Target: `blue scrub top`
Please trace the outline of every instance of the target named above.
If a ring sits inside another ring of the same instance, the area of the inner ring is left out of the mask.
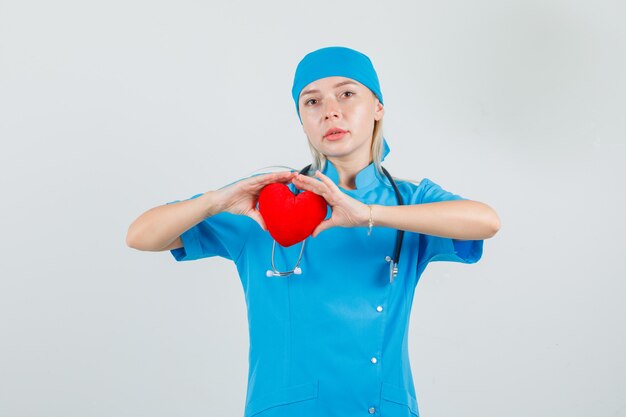
[[[181,235],[184,247],[170,251],[177,261],[186,261],[219,255],[235,262],[244,291],[248,315],[250,344],[248,382],[244,417],[351,417],[355,416],[414,417],[419,415],[408,351],[408,328],[415,287],[428,263],[434,261],[475,263],[482,257],[483,240],[464,241],[409,232],[405,232],[397,277],[390,285],[389,266],[384,257],[393,255],[396,233],[394,229],[374,226],[371,236],[367,236],[367,228],[330,228],[317,237],[307,239],[301,263],[302,274],[285,277],[267,277],[265,272],[271,268],[272,237],[247,216],[220,213],[201,222]],[[356,175],[356,190],[341,189],[348,195],[367,204],[396,205],[396,197],[390,182],[370,164]],[[418,185],[404,181],[395,181],[407,205],[464,199],[443,189],[429,179],[423,179]],[[292,270],[300,253],[300,243],[287,248],[276,245],[275,262],[278,271]],[[323,172],[337,184],[339,179],[335,166],[328,160]]]

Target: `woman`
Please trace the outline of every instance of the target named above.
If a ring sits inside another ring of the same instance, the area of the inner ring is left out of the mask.
[[[382,135],[383,99],[376,72],[367,55],[345,47],[328,47],[307,54],[298,65],[291,94],[314,157],[309,176],[292,172],[279,172],[251,177],[215,191],[198,194],[187,200],[156,207],[141,215],[128,229],[127,244],[135,249],[156,251],[169,250],[178,262],[219,255],[235,262],[243,286],[248,312],[250,343],[249,370],[245,417],[314,416],[418,416],[418,409],[408,355],[408,325],[415,286],[429,261],[477,262],[482,255],[483,240],[493,236],[500,227],[499,218],[490,206],[449,193],[427,178],[417,184],[393,179],[380,165],[389,149]],[[304,246],[276,247],[255,204],[262,188],[276,181],[321,195],[330,206],[330,214],[315,230]],[[291,271],[296,261],[302,273],[279,278],[267,272],[274,262],[278,271]]]

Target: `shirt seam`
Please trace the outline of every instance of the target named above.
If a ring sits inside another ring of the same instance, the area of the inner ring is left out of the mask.
[[[253,230],[253,226],[252,224],[249,228],[249,230],[245,237],[244,242],[238,254],[237,255],[236,259],[234,259],[234,263],[237,264],[238,264],[239,261],[244,251],[244,250],[248,244],[249,238]]]

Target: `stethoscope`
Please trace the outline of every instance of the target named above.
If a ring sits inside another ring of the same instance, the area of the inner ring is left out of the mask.
[[[392,284],[398,272],[398,265],[404,232],[403,230],[397,230],[394,251],[392,257],[388,256],[385,257],[385,261],[389,263],[389,272],[390,282]],[[272,256],[271,260],[272,264],[272,270],[267,270],[266,275],[268,277],[285,277],[293,274],[295,275],[299,275],[303,272],[299,266],[304,251],[305,241],[302,242],[301,248],[297,262],[292,270],[282,272],[277,270],[275,266],[274,259],[276,243],[275,239],[272,248]],[[398,205],[403,205],[403,199],[393,178],[385,168],[381,166],[383,172],[390,182],[394,190]],[[311,167],[311,164],[302,169],[299,173],[303,175],[306,175]],[[300,190],[296,190],[296,194],[300,192]]]

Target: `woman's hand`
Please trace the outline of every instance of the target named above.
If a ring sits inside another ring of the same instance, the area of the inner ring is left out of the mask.
[[[266,230],[266,225],[260,213],[256,208],[258,197],[261,191],[266,185],[277,182],[282,183],[289,183],[298,172],[283,171],[283,172],[272,173],[259,175],[244,179],[213,192],[216,201],[215,208],[208,216],[221,212],[227,212],[239,215],[245,215],[251,218],[257,222],[263,230]]]
[[[307,176],[298,174],[293,178],[292,182],[297,188],[313,192],[323,197],[332,209],[332,214],[330,218],[320,223],[313,232],[311,236],[315,237],[325,230],[334,226],[351,227],[367,226],[369,223],[369,210],[368,206],[342,192],[336,184],[318,170],[314,175],[322,181]]]

